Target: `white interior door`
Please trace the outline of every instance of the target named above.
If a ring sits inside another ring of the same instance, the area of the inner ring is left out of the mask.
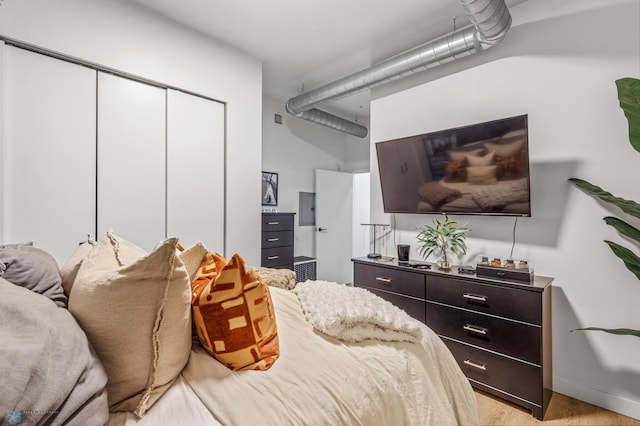
[[[20,242],[33,241],[35,245],[51,253],[60,264],[67,260],[80,241],[86,240],[87,234],[95,233],[96,179],[96,72],[87,68],[14,47],[4,46],[4,136],[5,153],[2,167],[4,171],[4,242]]]
[[[167,235],[179,237],[182,245],[186,248],[200,241],[210,250],[224,254],[225,235],[224,231],[225,195],[225,177],[224,104],[172,90],[168,90],[167,117]]]
[[[338,172],[318,169],[316,173],[316,257],[317,279],[342,283],[352,282],[352,267],[351,263],[352,245],[353,195],[353,175],[349,173]]]
[[[166,90],[104,73],[98,73],[98,169],[97,212],[98,233],[102,234],[111,229],[120,236],[150,251],[166,234]]]

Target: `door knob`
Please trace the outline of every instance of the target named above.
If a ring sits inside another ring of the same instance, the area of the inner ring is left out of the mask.
[[[317,229],[318,232],[323,232],[328,230],[325,228],[320,227],[318,228]]]

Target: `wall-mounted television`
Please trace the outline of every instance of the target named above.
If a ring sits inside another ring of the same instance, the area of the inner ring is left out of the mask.
[[[528,135],[528,115],[512,117],[375,143],[376,147],[384,208],[385,213],[466,214],[531,216]]]

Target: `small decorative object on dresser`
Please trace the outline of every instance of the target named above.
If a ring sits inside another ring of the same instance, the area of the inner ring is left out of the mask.
[[[363,257],[354,259],[354,286],[365,288],[403,309],[410,315],[423,322],[439,335],[454,356],[472,386],[530,410],[535,418],[542,420],[551,397],[552,360],[551,353],[551,278],[538,276],[526,283],[511,280],[460,274],[459,267],[452,267],[450,272],[439,269],[419,269],[394,261],[373,260]]]
[[[277,206],[278,184],[278,174],[271,172],[266,172],[262,171],[262,205],[273,206]]]
[[[487,256],[478,256],[477,261],[476,270],[477,276],[483,276],[518,281],[524,283],[532,283],[534,279],[533,266],[529,261],[524,260],[505,259],[503,262],[500,258],[495,258],[490,262],[486,262]]]
[[[261,266],[271,268],[284,268],[293,270],[294,239],[294,217],[295,213],[271,213],[262,213],[262,239]]]
[[[465,253],[467,249],[465,239],[465,234],[470,230],[464,226],[458,227],[456,222],[445,216],[444,221],[439,221],[437,218],[433,220],[433,226],[423,226],[417,236],[419,251],[426,261],[431,254],[441,255],[442,257],[437,263],[440,268],[444,270],[449,270],[451,266],[449,255]]]

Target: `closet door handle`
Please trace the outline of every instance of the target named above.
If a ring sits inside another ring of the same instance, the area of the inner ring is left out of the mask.
[[[488,334],[488,329],[467,324],[463,326],[463,329],[472,333],[474,333],[485,336]]]
[[[487,368],[485,364],[482,364],[476,363],[468,359],[467,359],[463,361],[464,364],[469,366],[486,372]]]

